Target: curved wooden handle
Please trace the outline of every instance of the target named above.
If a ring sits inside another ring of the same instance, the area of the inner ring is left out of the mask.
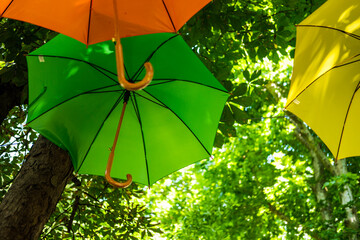
[[[113,186],[119,188],[126,188],[131,185],[132,182],[132,178],[131,174],[127,174],[127,179],[126,181],[121,183],[122,182],[118,182],[113,179],[112,179],[110,175],[105,175],[106,180]]]
[[[140,90],[146,87],[151,83],[153,76],[153,68],[151,63],[150,62],[146,62],[144,65],[146,70],[146,74],[144,78],[139,82],[133,83],[128,82],[125,77],[119,77],[119,74],[118,76],[118,80],[121,86],[125,89],[132,91]]]
[[[118,80],[121,86],[125,89],[131,91],[141,90],[142,89],[149,85],[152,80],[154,72],[153,69],[152,65],[149,61],[144,64],[146,71],[145,77],[139,82],[135,83],[131,83],[126,80],[125,75],[124,65],[123,54],[122,46],[120,40],[120,36],[118,22],[119,22],[118,18],[117,7],[117,0],[113,0],[114,13],[115,21],[115,39],[112,40],[116,42],[115,43],[116,61]]]
[[[111,177],[110,174],[112,166],[114,156],[114,152],[112,151],[109,156],[109,157],[106,170],[105,173],[105,178],[109,183],[110,184],[115,187],[120,188],[126,188],[131,185],[132,181],[132,177],[131,174],[127,174],[127,180],[124,182],[118,182]]]
[[[149,85],[152,80],[154,72],[153,69],[152,64],[149,62],[145,62],[144,66],[146,70],[146,74],[144,78],[139,82],[135,83],[131,83],[126,80],[125,76],[124,63],[123,56],[122,52],[123,52],[121,44],[120,39],[116,41],[115,52],[116,50],[116,58],[117,70],[118,80],[121,86],[125,89],[131,91],[141,90],[142,89]]]

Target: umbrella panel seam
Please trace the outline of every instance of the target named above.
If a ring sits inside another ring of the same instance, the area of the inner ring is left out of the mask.
[[[297,25],[297,27],[307,27],[322,28],[338,31],[345,34],[358,40],[360,40],[360,36],[349,32],[347,32],[343,30],[337,28],[325,26],[317,25]]]
[[[183,119],[179,117],[176,113],[165,104],[151,94],[145,90],[142,90],[158,101],[162,104],[178,118],[186,127],[192,134],[203,148],[210,157],[211,153],[208,151],[200,140],[192,130],[184,121]]]
[[[163,79],[154,79],[151,81],[163,81],[165,82],[151,84],[147,87],[163,84],[170,83],[175,81],[179,81],[191,83],[196,84],[207,87],[220,91],[225,93],[229,93],[225,90],[224,90],[211,86],[207,85],[203,83],[197,82],[191,80],[181,79],[174,79],[167,78]]]
[[[162,2],[167,13],[173,27],[174,32],[178,31],[177,30],[172,19],[167,7],[164,1],[165,0],[162,0]]]
[[[45,93],[47,89],[47,88],[45,85],[42,91],[32,102],[28,104],[28,108],[29,108],[41,98]]]
[[[286,107],[285,105],[285,109],[289,107],[290,105],[291,104],[305,91],[313,84],[326,74],[332,70],[338,68],[355,63],[359,62],[360,60],[359,58],[358,60],[357,60],[334,66],[319,76],[315,79],[309,84],[298,94],[294,98]],[[360,56],[360,54],[358,54],[354,56],[349,59],[354,58],[358,56]]]
[[[150,176],[148,162],[146,147],[145,139],[144,134],[141,118],[140,113],[139,106],[138,106],[134,92],[133,93],[131,96],[131,98],[135,99],[132,102],[133,107],[137,117],[140,127],[142,139],[143,147],[144,151],[144,155],[146,167],[147,175],[148,184],[150,187]]]
[[[345,128],[345,127],[350,110],[352,103],[356,93],[359,88],[360,84],[360,82],[359,82],[356,87],[355,91],[354,91],[348,106],[348,108],[345,116],[343,125],[342,130],[340,136],[339,143],[336,156],[335,158],[337,161],[340,152],[341,144]]]
[[[157,101],[151,100],[151,99],[144,96],[140,94],[135,92],[134,94],[138,95],[138,96],[143,98],[155,104],[157,104],[157,105],[167,109],[169,108],[161,103],[155,102]]]
[[[115,76],[117,76],[117,74],[112,72],[111,71],[106,69],[102,67],[84,60],[79,59],[75,58],[62,56],[48,55],[28,55],[28,57],[40,57],[38,56],[54,58],[65,59],[72,60],[84,63],[90,66],[96,70],[98,71],[109,79],[113,81],[114,82],[118,83],[119,82],[108,75],[104,73],[107,72]],[[104,71],[106,72],[103,72]]]
[[[87,36],[86,43],[87,47],[89,45],[90,33],[91,26],[92,10],[92,6],[93,0],[90,0],[89,9],[89,17],[88,21]]]
[[[11,1],[0,15],[0,17],[4,17],[3,16],[13,2],[15,0],[11,0]]]
[[[87,156],[90,151],[91,148],[100,132],[106,121],[116,108],[124,97],[125,93],[125,90],[117,100],[101,124],[90,145],[86,153],[81,161],[81,162],[76,172],[79,172]]]
[[[158,46],[146,59],[142,65],[140,67],[134,74],[131,79],[137,79],[144,69],[144,65],[145,63],[150,61],[154,54],[163,46],[171,40],[175,38],[181,36],[176,34],[174,35],[169,38],[165,40],[160,44]]]
[[[106,88],[115,86],[117,85],[110,85],[112,86],[108,86],[100,88],[94,89],[78,94],[59,103],[55,105],[39,115],[35,118],[29,122],[28,123],[28,124],[32,122],[37,119],[43,115],[56,108],[67,102],[72,100],[80,96],[88,94],[102,93],[104,92],[93,92],[97,90]],[[34,102],[33,100],[32,105]]]

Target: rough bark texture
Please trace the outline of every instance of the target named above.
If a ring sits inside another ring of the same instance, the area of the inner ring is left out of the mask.
[[[322,219],[328,222],[330,222],[332,218],[332,215],[331,206],[327,198],[327,194],[324,188],[323,187],[324,182],[325,182],[323,178],[324,172],[324,168],[321,162],[317,157],[313,157],[313,166],[314,172],[315,184],[314,191],[316,196],[317,202],[321,203],[321,207],[320,209],[322,217]]]
[[[340,193],[342,205],[345,206],[346,216],[346,226],[356,231],[359,227],[359,220],[357,215],[357,211],[356,207],[352,207],[346,206],[353,201],[354,201],[354,199],[351,188],[350,188],[349,184],[345,184],[343,188],[343,191]],[[337,176],[344,175],[347,173],[346,159],[340,159],[342,160],[338,160],[336,164],[335,164]],[[357,235],[353,234],[350,238],[350,239],[354,240],[358,239]]]
[[[64,188],[73,171],[73,167],[68,154],[45,138],[40,136],[31,150],[28,158],[22,167],[5,197],[0,205],[0,235],[2,240],[33,239],[38,239],[45,224],[54,210]]]
[[[307,148],[312,157],[312,162],[314,173],[315,186],[313,188],[316,198],[318,203],[321,203],[321,207],[320,212],[321,210],[322,219],[326,221],[331,221],[332,215],[331,206],[327,198],[326,190],[322,188],[325,181],[323,178],[324,174],[324,162],[326,162],[327,168],[330,172],[334,172],[334,170],[330,163],[314,139],[310,132],[302,122],[298,121],[295,117],[291,115],[290,117],[292,121],[297,127],[297,134],[296,136]]]

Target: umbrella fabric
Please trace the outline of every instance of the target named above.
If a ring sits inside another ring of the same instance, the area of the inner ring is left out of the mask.
[[[112,0],[63,0],[59,1],[37,0],[30,1],[26,0],[4,0],[0,2],[0,17],[5,17],[24,21],[62,33],[78,40],[88,45],[112,39],[114,36],[114,13]],[[119,17],[119,23],[120,37],[126,37],[147,34],[165,32],[177,32],[193,15],[211,1],[209,0],[153,0],[139,1],[117,0],[117,10]]]
[[[360,119],[360,97],[358,93],[360,78],[360,2],[353,0],[345,1],[329,0],[311,15],[297,26],[297,41],[295,51],[294,67],[286,109],[298,116],[312,128],[328,147],[336,159],[360,155],[360,127],[358,123]]]
[[[29,106],[28,125],[70,153],[75,170],[80,173],[103,175],[123,105],[124,97],[128,94],[129,98],[115,152],[112,176],[118,178],[125,179],[126,173],[131,173],[135,182],[149,185],[170,173],[209,156],[212,150],[215,135],[224,104],[229,96],[224,88],[205,67],[179,35],[168,33],[160,33],[127,38],[123,38],[125,67],[127,78],[134,82],[142,78],[144,73],[143,62],[150,61],[157,70],[150,85],[143,90],[132,92],[122,89],[117,81],[114,45],[110,40],[87,47],[81,43],[64,35],[60,35],[27,56],[29,72]]]

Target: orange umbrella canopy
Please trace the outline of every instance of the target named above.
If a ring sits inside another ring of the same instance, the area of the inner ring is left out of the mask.
[[[0,3],[0,17],[10,18],[27,22],[62,33],[78,40],[88,45],[112,39],[114,36],[114,31],[115,27],[114,18],[113,0],[62,0],[58,1],[40,0],[2,0]],[[212,0],[117,0],[118,25],[120,33],[120,38],[125,37],[163,32],[177,32],[185,23],[190,18],[198,11]]]

